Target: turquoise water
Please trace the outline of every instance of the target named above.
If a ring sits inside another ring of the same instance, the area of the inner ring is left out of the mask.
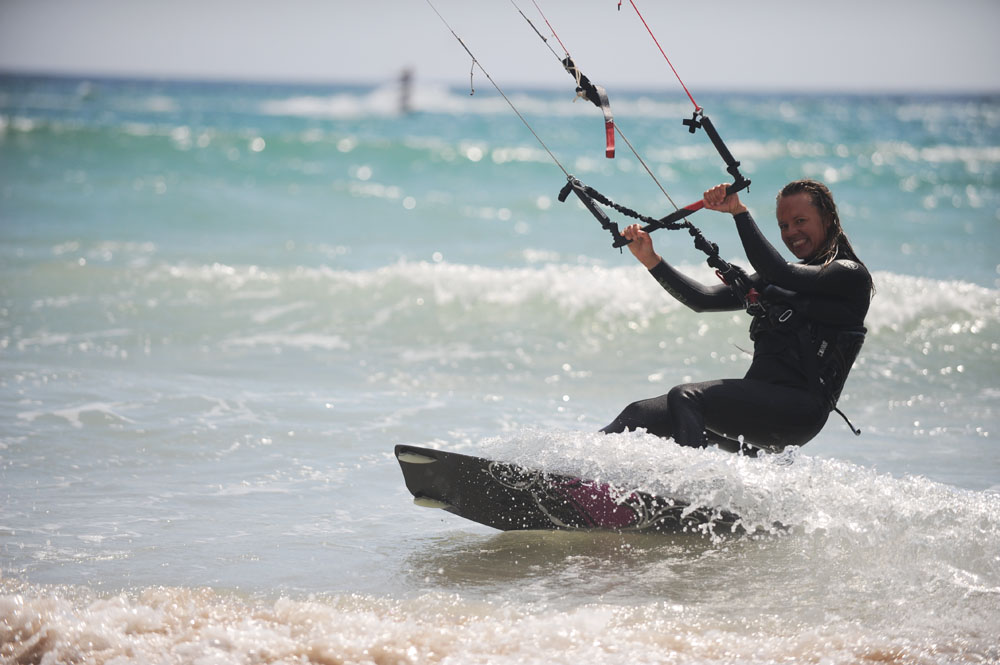
[[[503,100],[489,91],[418,87],[412,114],[400,115],[393,87],[328,87],[4,77],[0,84],[0,657],[15,662],[294,662],[736,662],[801,661],[996,662],[1000,657],[1000,453],[997,448],[1000,360],[1000,97],[698,94],[753,186],[742,197],[777,244],[772,196],[786,181],[804,176],[826,180],[838,199],[847,232],[877,279],[867,342],[840,404],[864,433],[857,438],[835,417],[817,439],[795,453],[758,461],[678,448],[641,433],[607,437],[592,434],[633,399],[664,393],[676,382],[742,374],[748,364],[745,314],[695,314],[674,303],[578,204],[555,199],[566,178]],[[788,523],[790,532],[745,539],[584,534],[505,534],[412,505],[391,451],[400,442],[509,459],[730,505],[751,524]],[[620,140],[616,160],[604,159],[602,116],[562,91],[513,90],[510,97],[567,170],[614,199],[655,216],[673,208]],[[707,137],[685,132],[689,101],[673,91],[612,92],[617,123],[679,205],[727,176]],[[715,280],[686,234],[657,231],[656,248],[694,276]],[[732,222],[702,211],[691,218],[730,260],[745,265]]]

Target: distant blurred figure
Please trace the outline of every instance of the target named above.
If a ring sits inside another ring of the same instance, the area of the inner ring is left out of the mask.
[[[405,68],[402,72],[400,78],[400,102],[399,107],[400,113],[405,114],[412,112],[410,95],[413,78],[413,72],[412,68]]]

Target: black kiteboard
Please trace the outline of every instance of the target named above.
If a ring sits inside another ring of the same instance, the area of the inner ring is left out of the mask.
[[[738,516],[728,511],[704,507],[692,508],[689,502],[636,491],[619,489],[610,484],[532,470],[519,465],[408,445],[396,445],[395,450],[408,489],[418,505],[440,508],[464,518],[501,530],[603,530],[644,533],[673,533],[710,531],[716,534],[743,532]]]

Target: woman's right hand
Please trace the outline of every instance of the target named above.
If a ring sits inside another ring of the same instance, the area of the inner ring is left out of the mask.
[[[647,269],[651,269],[657,265],[662,259],[654,250],[652,240],[647,232],[643,231],[639,224],[632,224],[625,228],[622,234],[626,239],[632,241],[627,245],[631,252]]]
[[[708,209],[736,215],[747,211],[747,207],[741,203],[737,193],[727,194],[728,185],[724,184],[720,184],[704,192],[703,199],[704,207]]]

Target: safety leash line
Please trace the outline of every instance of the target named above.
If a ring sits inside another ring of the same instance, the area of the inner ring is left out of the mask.
[[[555,163],[568,179],[573,178],[550,149],[524,117],[498,84],[494,80],[461,38],[454,30],[430,0],[425,0],[438,17],[456,39],[471,58],[473,69],[477,67],[483,73],[498,92]]]
[[[573,62],[571,55],[552,25],[547,18],[536,0],[531,0],[538,12],[565,53],[565,59],[559,56],[549,43],[547,39],[518,5],[514,0],[510,0],[512,4],[533,30],[546,45],[552,53],[569,72],[572,66],[571,74],[575,72],[578,91],[578,97],[585,96],[581,90],[581,78],[585,79],[580,71]],[[625,143],[657,187],[676,211],[678,206],[660,182],[652,170],[633,145],[618,124],[614,122],[614,130]],[[591,84],[588,79],[587,84]]]
[[[615,154],[615,133],[616,129],[613,116],[607,94],[604,88],[591,82],[576,65],[565,46],[540,8],[537,2],[532,1],[554,36],[564,50],[565,58],[561,58],[552,47],[548,40],[521,9],[514,0],[510,0],[512,4],[534,31],[561,63],[566,71],[575,79],[577,98],[586,99],[602,110],[605,122],[606,158],[613,158]]]

